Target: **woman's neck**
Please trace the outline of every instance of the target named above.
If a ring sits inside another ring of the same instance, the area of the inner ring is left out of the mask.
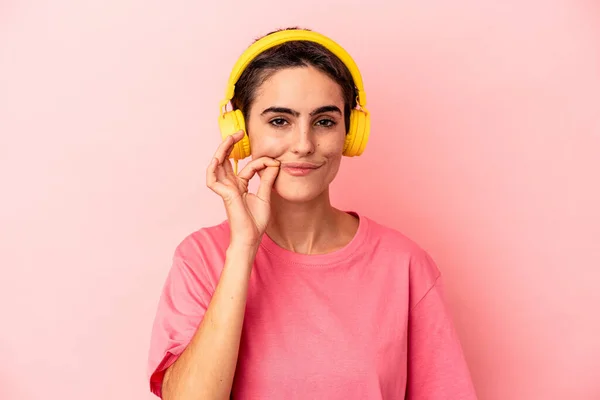
[[[280,246],[291,251],[304,254],[321,254],[330,252],[342,247],[349,242],[355,233],[359,222],[352,216],[331,206],[328,190],[320,196],[310,202],[302,203],[294,203],[286,201],[273,192],[271,200],[272,210],[271,218],[266,233],[272,240]]]

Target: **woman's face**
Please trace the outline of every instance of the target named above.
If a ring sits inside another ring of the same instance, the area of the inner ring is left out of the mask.
[[[247,126],[253,158],[267,156],[281,161],[281,168],[273,189],[284,199],[295,202],[304,202],[312,200],[325,192],[335,177],[340,165],[346,134],[344,123],[344,105],[341,87],[325,74],[313,67],[299,67],[284,69],[276,72],[264,83],[258,89],[248,116]]]

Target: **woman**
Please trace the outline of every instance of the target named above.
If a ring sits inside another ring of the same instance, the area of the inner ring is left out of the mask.
[[[356,132],[356,106],[361,97],[357,71],[319,41],[296,40],[304,31],[292,30],[272,35],[288,35],[286,40],[256,53],[242,63],[230,104],[239,110],[242,130],[234,134],[227,132],[206,172],[207,186],[223,199],[227,221],[192,233],[178,246],[161,298],[153,330],[149,362],[151,391],[164,399],[347,399],[476,399],[462,350],[443,300],[439,270],[428,254],[402,234],[354,212],[344,212],[330,205],[329,188]],[[227,157],[244,150],[239,145],[249,139],[251,160],[237,175]],[[248,193],[248,182],[257,173],[261,180],[256,194]],[[361,135],[369,135],[364,122]]]

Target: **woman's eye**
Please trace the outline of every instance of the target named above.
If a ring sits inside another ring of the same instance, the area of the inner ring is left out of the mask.
[[[280,126],[284,126],[287,122],[285,119],[281,118],[276,118],[272,120],[271,119],[270,124],[278,127]]]
[[[322,119],[317,122],[317,126],[318,125],[325,127],[332,127],[336,124],[335,121],[334,121],[330,119]]]

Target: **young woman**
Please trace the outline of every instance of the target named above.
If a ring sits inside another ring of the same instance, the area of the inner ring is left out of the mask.
[[[152,335],[149,363],[151,392],[165,399],[368,399],[476,399],[462,350],[443,298],[439,271],[431,257],[409,238],[362,215],[337,209],[330,203],[329,186],[336,176],[343,155],[359,155],[368,136],[368,120],[358,69],[338,45],[314,32],[293,29],[274,32],[254,43],[253,54],[243,56],[232,73],[231,104],[238,111],[238,122],[224,121],[220,126],[225,137],[206,170],[207,186],[223,199],[227,221],[192,233],[178,246],[159,304]],[[228,159],[233,151],[238,159],[250,154],[253,159],[237,174]],[[248,182],[256,173],[261,180],[256,194],[248,193]]]

